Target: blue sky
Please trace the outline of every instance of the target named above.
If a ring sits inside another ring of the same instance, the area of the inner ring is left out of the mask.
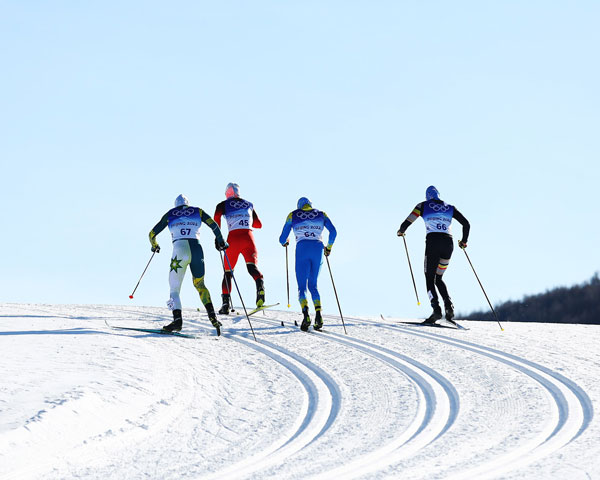
[[[587,280],[599,269],[600,226],[592,207],[596,198],[600,121],[598,49],[600,6],[597,2],[413,2],[397,1],[111,2],[35,2],[3,2],[0,7],[0,108],[0,150],[3,178],[0,207],[4,218],[0,302],[165,305],[168,295],[169,233],[159,235],[162,251],[153,261],[132,302],[128,298],[150,256],[147,234],[181,192],[212,215],[229,181],[237,182],[265,225],[255,235],[269,300],[286,304],[285,255],[277,240],[285,219],[302,195],[329,214],[339,233],[330,261],[344,314],[429,315],[423,276],[424,228],[421,220],[409,229],[407,238],[422,306],[417,308],[403,245],[395,232],[431,183],[470,220],[472,227],[468,252],[493,303]],[[457,248],[445,278],[459,312],[487,307],[485,299],[462,252]],[[210,230],[203,230],[207,279],[215,303],[219,303],[221,268]],[[337,312],[326,264],[319,280],[326,313]],[[253,302],[253,282],[243,269],[236,274],[248,304]],[[201,304],[188,278],[181,293],[184,308]],[[292,306],[296,309],[294,276],[291,271]]]

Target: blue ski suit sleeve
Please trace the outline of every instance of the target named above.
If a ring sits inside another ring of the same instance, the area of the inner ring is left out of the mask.
[[[327,215],[323,212],[324,218],[324,224],[325,228],[327,228],[329,232],[328,243],[327,247],[331,247],[336,239],[337,233],[336,229],[331,221]]]
[[[292,216],[293,212],[288,215],[281,234],[279,240],[280,245],[284,245],[288,240],[289,235],[291,231],[292,225]]]

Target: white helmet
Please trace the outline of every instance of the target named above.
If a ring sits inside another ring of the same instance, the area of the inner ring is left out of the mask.
[[[181,194],[175,199],[175,207],[184,206],[182,205],[189,206],[189,201],[187,197],[185,195]]]

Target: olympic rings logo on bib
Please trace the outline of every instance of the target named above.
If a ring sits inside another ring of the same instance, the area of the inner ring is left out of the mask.
[[[243,208],[245,209],[250,207],[250,204],[247,202],[245,201],[233,200],[229,202],[229,204],[231,207],[236,209]]]
[[[303,220],[312,219],[310,220],[317,218],[319,214],[318,213],[313,211],[308,211],[310,212],[299,212],[296,214],[298,218],[302,219]]]
[[[189,216],[193,214],[194,213],[194,209],[192,208],[187,208],[183,210],[176,210],[171,213],[175,216]]]
[[[428,205],[433,211],[438,212],[447,212],[450,208],[450,206],[443,204],[437,204],[432,202]]]

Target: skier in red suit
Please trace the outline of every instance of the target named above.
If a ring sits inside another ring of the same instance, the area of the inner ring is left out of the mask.
[[[254,239],[252,228],[261,229],[262,224],[254,208],[252,203],[240,197],[238,184],[228,183],[225,193],[227,199],[217,205],[213,218],[217,224],[221,226],[221,217],[225,216],[229,232],[227,241],[229,245],[225,262],[225,273],[222,284],[222,296],[223,304],[218,313],[228,315],[230,307],[230,298],[233,272],[240,254],[244,257],[248,272],[256,282],[257,294],[256,303],[257,307],[263,306],[265,299],[265,294],[263,276],[257,267],[257,251]]]

